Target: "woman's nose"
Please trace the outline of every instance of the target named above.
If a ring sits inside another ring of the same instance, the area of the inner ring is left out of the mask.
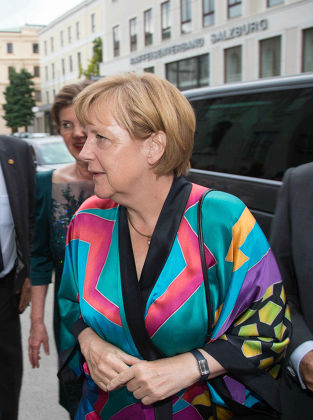
[[[74,136],[81,137],[86,137],[86,131],[82,125],[80,124],[75,124],[74,127],[73,132]]]
[[[82,149],[79,154],[79,158],[85,161],[89,161],[93,159],[93,155],[91,146],[91,142],[89,138],[87,136],[87,138]]]

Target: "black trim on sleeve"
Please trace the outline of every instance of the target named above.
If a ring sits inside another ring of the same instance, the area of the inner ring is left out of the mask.
[[[79,335],[84,329],[89,328],[89,325],[84,322],[83,318],[79,318],[73,325],[72,324],[71,331],[76,340],[78,340],[78,337]]]
[[[243,356],[239,349],[233,346],[230,342],[222,340],[216,340],[203,346],[203,349],[215,359],[225,368],[229,375],[241,382],[277,412],[281,411],[279,391],[279,383],[268,373],[257,368],[250,360]],[[223,398],[229,398],[229,392],[226,396],[225,389],[221,396]],[[213,387],[216,384],[221,388],[221,385],[215,382],[214,378],[211,382]],[[240,406],[241,404],[234,402],[236,404]],[[216,392],[220,393],[221,389]]]

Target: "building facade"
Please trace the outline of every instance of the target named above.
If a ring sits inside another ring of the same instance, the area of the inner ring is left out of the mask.
[[[38,37],[38,32],[44,26],[32,25],[26,25],[23,27],[11,29],[0,30],[0,134],[11,134],[11,128],[6,126],[6,121],[3,117],[4,111],[2,107],[5,102],[4,91],[9,82],[9,75],[13,68],[18,72],[23,68],[34,75],[33,81],[34,83],[36,104],[41,105],[40,74],[40,51]],[[41,131],[39,127],[34,126],[30,130],[37,131]]]
[[[103,38],[104,33],[103,10],[104,0],[85,0],[52,22],[40,31],[39,35],[41,52],[41,70],[42,74],[41,87],[43,99],[43,105],[39,110],[37,114],[38,119],[44,118],[44,123],[48,132],[54,131],[49,117],[49,111],[55,95],[64,85],[83,80],[83,76],[80,77],[80,69],[86,69],[93,55],[93,41],[99,37]]]
[[[210,85],[215,86],[230,82],[249,81],[265,77],[293,75],[313,70],[313,0],[167,0],[139,0],[132,2],[125,0],[106,0],[105,5],[106,30],[104,36],[104,53],[101,74],[105,76],[121,71],[151,71],[169,80],[181,89],[187,89]]]
[[[100,66],[100,75],[104,76],[123,71],[139,72],[144,71],[153,72],[169,80],[182,90],[206,86],[215,86],[233,82],[250,81],[268,77],[294,75],[313,71],[313,0],[138,0],[134,1],[122,0],[85,0],[43,28],[39,33],[41,56],[41,89],[43,104],[38,113],[38,118],[44,118],[45,131],[53,132],[49,117],[49,113],[55,94],[66,84],[82,80],[80,76],[80,68],[86,69],[93,54],[93,40],[101,36],[103,44],[103,61]]]

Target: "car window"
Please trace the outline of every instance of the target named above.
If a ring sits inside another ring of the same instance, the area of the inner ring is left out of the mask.
[[[65,164],[74,161],[74,159],[63,142],[64,141],[58,142],[50,142],[45,143],[33,144],[36,151],[37,160],[37,164],[41,165],[50,164]]]
[[[281,180],[284,171],[289,167],[299,165],[313,160],[312,130],[312,118],[313,88],[307,89],[296,89],[245,94],[191,101],[197,117],[197,127],[195,135],[195,142],[191,164],[192,168],[277,180]]]

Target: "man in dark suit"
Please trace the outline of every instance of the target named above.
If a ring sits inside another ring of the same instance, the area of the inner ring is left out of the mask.
[[[19,399],[22,377],[22,352],[20,322],[19,315],[29,303],[30,297],[29,266],[30,243],[33,221],[34,187],[35,168],[30,147],[25,141],[7,136],[0,136],[0,281],[0,370],[1,374],[0,385],[0,420],[17,420]]]
[[[290,169],[285,174],[279,196],[271,233],[271,245],[277,259],[281,272],[290,306],[293,326],[293,331],[281,387],[283,415],[281,420],[313,420],[313,414],[313,284],[313,162]]]

